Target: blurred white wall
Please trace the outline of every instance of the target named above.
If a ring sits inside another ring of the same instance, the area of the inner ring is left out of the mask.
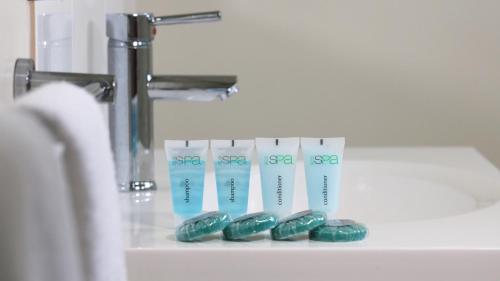
[[[2,5],[2,15],[0,18],[0,34],[2,37],[2,47],[0,47],[0,90],[0,104],[12,102],[13,69],[16,58],[21,57],[29,57],[30,53],[29,43],[30,41],[30,26],[28,2],[17,0],[15,1],[6,1],[0,5]]]
[[[72,46],[73,59],[68,70],[77,71],[103,73],[107,72],[107,58],[106,54],[107,44],[105,33],[105,14],[112,12],[131,12],[136,10],[135,4],[137,0],[60,0],[56,1],[35,1],[36,14],[49,13],[65,13],[71,16],[73,21],[72,33],[73,42]],[[0,104],[7,104],[12,102],[12,83],[14,63],[17,58],[30,58],[30,16],[28,0],[9,0],[2,4],[2,17],[0,17],[0,35],[2,35],[2,45],[0,49],[0,90]]]
[[[500,1],[441,0],[381,0],[377,1],[297,0],[218,0],[208,1],[186,0],[143,0],[138,3],[139,10],[153,12],[157,15],[221,9],[224,22],[195,25],[161,27],[155,42],[154,71],[159,74],[239,74],[241,93],[223,103],[200,104],[184,103],[156,103],[156,143],[159,147],[165,138],[236,138],[260,136],[347,136],[349,146],[430,146],[473,145],[500,166]]]
[[[43,69],[46,70],[59,71],[60,68],[64,71],[82,72],[103,73],[107,73],[107,42],[105,16],[108,13],[125,12],[131,12],[136,9],[135,4],[136,0],[61,0],[57,1],[37,1],[35,10],[38,19],[37,24],[38,29],[49,29],[44,33],[37,32],[38,35],[43,34],[50,38],[65,38],[70,36],[71,42],[68,46],[61,47],[60,40],[55,40],[55,44],[58,48],[53,48],[54,57],[58,53],[62,56],[67,53],[65,49],[70,49],[71,58],[68,60],[57,61],[57,64],[52,64],[57,69]],[[67,21],[71,26],[63,29],[56,26],[58,24],[47,25],[48,28],[43,27],[44,21],[40,19],[42,14],[52,16],[56,19],[63,17],[59,22],[63,22]],[[40,56],[46,53],[50,55],[50,52],[40,52],[41,46],[54,44],[39,36],[37,40],[38,45],[37,50],[37,56],[38,63],[45,59]],[[64,31],[71,34],[60,35]]]

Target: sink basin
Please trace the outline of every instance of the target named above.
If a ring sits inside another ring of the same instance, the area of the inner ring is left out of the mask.
[[[500,192],[499,183],[473,173],[462,170],[446,168],[441,166],[398,162],[355,161],[357,162],[347,162],[345,166],[340,211],[338,217],[352,217],[368,223],[406,222],[442,218],[463,214],[481,209],[490,206],[500,199]]]
[[[419,164],[403,162],[361,161],[345,161],[343,171],[340,208],[337,218],[353,218],[362,222],[371,223],[406,222],[410,221],[441,218],[471,212],[491,205],[500,199],[500,187],[498,182],[489,180],[470,172],[433,165]],[[308,209],[303,162],[299,161],[297,165],[296,176],[296,185],[294,199],[294,212]],[[251,177],[252,186],[250,196],[249,211],[254,212],[262,210],[262,206],[259,171],[258,166],[253,166]],[[204,210],[216,210],[217,206],[214,173],[208,173]]]
[[[218,239],[196,243],[185,243],[174,241],[174,226],[166,169],[160,160],[157,174],[160,190],[150,193],[132,193],[122,194],[122,201],[130,280],[200,280],[204,279],[231,280],[257,280],[261,279],[310,280],[311,276],[306,272],[315,272],[312,279],[367,280],[420,280],[424,279],[441,280],[496,280],[493,276],[500,277],[500,269],[495,265],[500,259],[500,178],[497,170],[475,151],[470,152],[477,161],[476,169],[458,165],[441,165],[439,159],[430,162],[406,161],[392,157],[390,152],[382,157],[371,157],[374,151],[366,151],[358,157],[355,151],[346,153],[343,174],[339,218],[352,218],[366,224],[370,231],[366,241],[340,244],[309,241],[282,242],[272,241],[264,235],[251,242],[229,242]],[[294,211],[307,210],[307,199],[303,163],[298,162],[297,166]],[[249,202],[249,212],[262,211],[259,171],[255,165],[252,169]],[[206,179],[204,210],[217,210],[214,173],[209,169]],[[489,167],[489,173],[481,173],[479,167]],[[457,150],[455,156],[458,160],[464,152]],[[420,153],[429,153],[429,149],[422,148]]]

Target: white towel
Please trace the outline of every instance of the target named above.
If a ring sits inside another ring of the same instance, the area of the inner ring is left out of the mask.
[[[82,257],[85,279],[91,281],[121,281],[126,280],[125,262],[119,211],[118,194],[108,130],[98,104],[92,96],[82,89],[66,83],[57,83],[40,88],[21,98],[17,101],[17,105],[21,108],[29,111],[42,120],[45,125],[53,132],[57,139],[65,145],[65,168],[73,200],[80,243],[82,248]]]
[[[72,206],[62,169],[61,158],[57,158],[54,146],[55,142],[52,136],[45,127],[31,116],[25,113],[12,110],[6,110],[0,113],[0,233],[0,264],[1,280],[10,281],[65,281],[70,280],[83,281],[79,244],[77,239]]]

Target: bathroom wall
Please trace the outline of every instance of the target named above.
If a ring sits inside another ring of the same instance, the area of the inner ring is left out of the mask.
[[[54,1],[49,0],[35,2],[35,14],[66,13],[72,18],[72,25],[70,29],[72,33],[72,60],[61,68],[70,71],[105,73],[107,68],[105,25],[105,14],[115,12],[131,12],[136,10],[136,0],[62,0]],[[30,15],[29,2],[25,0],[9,1],[2,3],[3,13],[0,19],[0,32],[3,36],[3,46],[0,53],[0,86],[2,90],[0,94],[0,105],[12,103],[12,78],[15,59],[22,57],[26,58],[30,57]],[[57,31],[61,29],[56,27]]]
[[[0,89],[3,89],[0,93],[0,104],[9,104],[12,100],[12,83],[14,62],[17,57],[29,57],[30,52],[29,45],[30,37],[29,33],[30,29],[28,2],[16,0],[17,1],[5,1],[2,5],[2,15],[0,18],[0,33],[2,36],[2,46],[0,54]]]
[[[223,103],[197,104],[156,102],[156,143],[159,147],[164,138],[251,137],[255,136],[320,135],[345,135],[353,146],[473,145],[500,166],[500,58],[500,17],[496,14],[500,9],[500,2],[492,0],[394,1],[277,0],[269,1],[217,0],[207,1],[185,0],[142,0],[135,9],[133,0],[109,0],[97,2],[103,13],[124,5],[120,9],[156,12],[157,15],[219,9],[223,12],[223,22],[195,25],[160,27],[155,44],[155,72],[160,73],[197,74],[239,74],[241,93]],[[27,1],[18,0],[2,3],[4,14],[0,19],[0,34],[8,34],[8,44],[0,54],[0,104],[11,103],[12,69],[15,58],[29,56],[29,18]],[[94,51],[93,62],[82,62],[82,68],[105,71],[102,51]],[[102,49],[105,41],[90,42]],[[93,7],[88,2],[85,11],[92,14]],[[92,32],[102,32],[102,26]]]
[[[47,32],[48,36],[37,36],[37,65],[43,60],[42,55],[49,52],[42,52],[41,50],[44,45],[51,44],[50,40],[42,37],[57,38],[53,44],[58,48],[52,48],[56,56],[62,56],[68,53],[71,55],[67,60],[58,58],[53,65],[56,69],[43,69],[54,71],[65,71],[82,72],[103,73],[107,73],[107,43],[105,17],[106,13],[127,12],[131,12],[135,10],[135,4],[136,0],[61,0],[57,1],[37,1],[35,7],[37,19],[37,35],[44,34],[38,31],[44,29],[45,25],[49,27]],[[47,15],[52,16],[60,23],[52,24],[43,24],[48,21],[40,20],[42,15]],[[61,48],[61,42],[60,38],[66,38],[70,36],[70,43]],[[63,30],[60,25],[71,25]]]
[[[200,104],[186,103],[156,103],[156,144],[160,147],[164,138],[227,138],[263,136],[347,136],[350,146],[474,146],[500,166],[500,19],[500,1],[442,0],[365,1],[315,0],[306,1],[292,0],[218,0],[208,1],[186,0],[143,0],[138,4],[139,10],[167,14],[220,9],[223,14],[223,23],[161,27],[155,43],[154,69],[156,73],[175,74],[239,74],[241,93],[223,103]]]

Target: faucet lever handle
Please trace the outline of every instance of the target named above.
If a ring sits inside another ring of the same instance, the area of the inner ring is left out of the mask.
[[[154,26],[163,25],[169,25],[180,24],[195,23],[210,22],[217,21],[221,20],[221,16],[220,11],[208,11],[210,12],[205,12],[185,14],[162,16],[154,17],[153,22]]]

